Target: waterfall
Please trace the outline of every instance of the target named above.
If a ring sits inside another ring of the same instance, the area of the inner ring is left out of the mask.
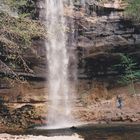
[[[71,113],[70,94],[69,69],[69,54],[67,44],[68,36],[66,32],[67,28],[66,17],[64,17],[64,2],[66,5],[66,0],[45,0],[45,18],[46,22],[45,23],[47,30],[48,34],[46,43],[47,57],[47,66],[48,70],[47,74],[49,95],[49,102],[47,118],[47,123],[48,127],[52,128],[56,128],[65,127],[71,122]],[[70,6],[73,3],[69,1]]]
[[[81,4],[84,5],[85,5],[85,0],[81,0]]]

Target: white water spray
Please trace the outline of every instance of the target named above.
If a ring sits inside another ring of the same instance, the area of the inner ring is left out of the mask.
[[[67,27],[66,20],[64,16],[64,1],[66,2],[66,0],[49,0],[45,0],[45,11],[46,17],[45,15],[46,21],[46,26],[48,34],[47,39],[48,37],[48,41],[46,42],[47,56],[48,75],[47,76],[48,80],[49,96],[49,106],[47,120],[47,124],[49,128],[55,128],[66,127],[71,121],[71,114],[70,95],[70,89],[68,65],[69,65],[69,56],[67,48],[67,35],[66,31]]]

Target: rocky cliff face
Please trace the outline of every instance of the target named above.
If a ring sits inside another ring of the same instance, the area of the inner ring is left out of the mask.
[[[123,15],[123,9],[112,7],[98,7],[98,10],[93,8],[92,11],[89,11],[85,18],[82,19],[77,22],[78,33],[78,40],[77,47],[79,51],[79,52],[82,56],[81,57],[82,60],[85,60],[86,70],[89,71],[89,74],[93,74],[94,77],[99,76],[107,76],[116,74],[111,70],[111,65],[115,64],[120,61],[119,60],[119,53],[125,53],[133,55],[135,55],[135,56],[138,61],[138,57],[140,38],[140,31],[137,26],[133,24],[130,20],[125,19]]]
[[[74,8],[74,14],[69,13],[69,9],[65,8],[65,14],[68,18],[73,18],[74,22],[75,30],[75,52],[77,52],[78,66],[78,76],[79,82],[78,89],[80,93],[81,91],[80,87],[85,85],[88,87],[92,87],[93,81],[97,81],[105,84],[107,88],[114,86],[119,75],[121,74],[120,71],[114,71],[112,66],[120,62],[120,53],[124,53],[129,54],[136,59],[138,64],[140,63],[139,60],[140,30],[138,25],[133,24],[133,22],[125,18],[123,11],[124,11],[123,4],[117,1],[110,3],[96,3],[93,1],[86,1],[85,8],[79,3],[75,1]],[[30,84],[15,84],[19,86],[18,91],[15,85],[12,89],[9,84],[5,79],[1,79],[1,95],[6,96],[10,94],[15,94],[15,98],[10,100],[16,101],[17,96],[24,96],[24,101],[31,101],[34,94],[35,96],[33,100],[39,100],[40,92],[44,97],[44,92],[46,76],[46,56],[44,42],[43,40],[38,39],[34,38],[31,47],[23,52],[22,55],[25,60],[33,71],[33,73],[27,73],[20,69],[16,69],[19,75],[24,77],[28,82]],[[43,20],[43,1],[36,1],[37,12],[40,11],[39,19]],[[43,96],[41,100],[46,100]],[[27,95],[27,99],[25,99],[25,94]]]

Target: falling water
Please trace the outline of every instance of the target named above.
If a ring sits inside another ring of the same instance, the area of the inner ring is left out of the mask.
[[[64,1],[66,2],[66,0],[46,0],[45,1],[46,26],[48,34],[48,37],[47,35],[48,40],[46,43],[47,55],[48,73],[47,78],[48,76],[49,99],[49,103],[47,121],[47,126],[53,128],[66,127],[71,120],[71,107],[69,102],[70,98],[70,90],[68,65],[69,65],[69,56],[67,48],[67,32],[66,34],[67,27],[66,20],[64,16]]]
[[[85,5],[85,0],[81,0],[81,4],[84,5]]]

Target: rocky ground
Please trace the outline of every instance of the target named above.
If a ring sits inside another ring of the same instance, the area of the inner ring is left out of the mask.
[[[94,90],[89,91],[89,94],[82,95],[82,96],[77,103],[75,108],[74,111],[75,116],[82,121],[91,121],[100,123],[104,122],[108,123],[113,122],[134,122],[139,123],[140,121],[140,107],[139,109],[140,104],[139,83],[135,84],[137,94],[132,94],[132,93],[129,86],[121,87],[114,88],[110,90],[108,90],[105,88],[99,86],[95,87],[94,86]],[[118,108],[118,103],[117,96],[120,96],[122,99],[122,109]]]
[[[0,111],[0,132],[21,132],[26,128],[32,124],[32,119],[36,119],[38,117],[35,114],[35,107],[31,105],[25,105],[19,108],[13,109],[15,110],[9,110],[12,108],[10,108],[6,105],[5,104],[1,104],[0,107],[1,108]]]
[[[91,121],[99,123],[104,123],[123,122],[140,122],[140,111],[139,107],[140,103],[140,96],[139,98],[135,97],[128,97],[124,95],[123,96],[124,100],[123,102],[123,106],[121,109],[117,107],[117,101],[115,97],[111,99],[107,100],[104,100],[102,99],[96,102],[92,101],[93,102],[89,104],[89,102],[84,104],[86,105],[83,108],[82,104],[81,107],[79,103],[79,105],[76,109],[74,113],[75,113],[75,116],[78,116],[77,119],[80,118],[81,121]]]
[[[140,123],[140,94],[131,94],[127,93],[128,87],[124,87],[118,88],[108,91],[104,89],[99,89],[99,87],[95,89],[90,91],[90,94],[82,94],[82,96],[78,98],[73,103],[72,113],[76,122],[85,123],[94,123],[98,124],[107,123],[107,124],[112,123]],[[40,125],[43,125],[47,123],[46,119],[47,115],[47,108],[49,107],[47,102],[22,103],[18,102],[20,103],[8,103],[2,104],[0,105],[1,109],[0,116],[0,132],[21,132],[29,128]],[[117,95],[121,96],[123,104],[121,109],[117,107],[117,98],[116,100]],[[62,109],[56,109],[58,114],[63,114]]]

